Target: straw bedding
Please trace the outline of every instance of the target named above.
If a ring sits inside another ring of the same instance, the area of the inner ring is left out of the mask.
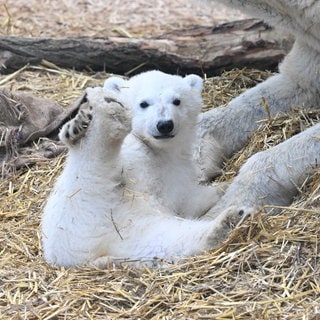
[[[65,154],[21,171],[14,176],[0,183],[1,204],[0,213],[0,319],[243,319],[318,319],[320,315],[319,219],[320,203],[320,171],[316,172],[303,186],[292,206],[283,209],[279,215],[257,214],[231,233],[229,238],[216,251],[185,259],[180,265],[170,265],[162,269],[155,269],[127,267],[111,267],[107,270],[88,268],[75,268],[67,269],[48,266],[44,261],[42,255],[39,226],[41,210],[55,180],[63,166]],[[0,77],[1,84],[14,90],[28,90],[34,94],[53,99],[63,105],[71,103],[86,86],[100,84],[107,75],[102,73],[92,75],[46,66],[26,68],[13,77]],[[293,111],[290,116],[281,115],[274,119],[268,119],[246,147],[226,164],[223,180],[232,178],[247,156],[257,151],[271,146],[319,120],[320,112],[312,111]],[[268,73],[252,70],[234,70],[218,77],[205,80],[204,98],[207,108],[225,103],[240,92],[267,77]]]
[[[231,233],[229,237],[217,250],[186,259],[178,265],[170,265],[162,269],[120,267],[101,270],[90,268],[74,268],[66,269],[49,266],[43,261],[39,226],[42,208],[56,178],[63,167],[65,154],[17,172],[13,177],[0,183],[0,319],[320,319],[320,264],[319,250],[320,169],[304,183],[299,194],[291,206],[283,209],[279,215],[257,214]],[[225,11],[217,6],[211,6],[213,11],[180,1],[159,0],[157,10],[150,9],[150,2],[145,0],[133,1],[64,1],[8,0],[0,6],[0,34],[43,36],[64,36],[67,27],[69,35],[103,36],[114,35],[157,34],[192,23],[207,25],[216,23]],[[13,90],[26,90],[35,95],[52,99],[65,106],[74,101],[86,86],[101,84],[108,75],[103,73],[89,74],[60,69],[45,62],[42,66],[29,66],[11,76],[0,76],[0,85]],[[248,145],[225,164],[225,173],[219,180],[231,180],[244,160],[255,152],[268,148],[319,121],[320,111],[294,111],[289,115],[283,115],[261,122],[261,129],[253,136]],[[217,77],[205,80],[204,98],[207,109],[227,103],[234,96],[268,77],[270,73],[253,70],[234,70]]]

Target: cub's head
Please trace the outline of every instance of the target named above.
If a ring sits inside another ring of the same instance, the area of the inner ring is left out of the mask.
[[[183,78],[179,76],[166,74],[159,71],[149,71],[135,76],[128,80],[117,77],[113,77],[106,80],[104,86],[105,90],[114,90],[123,96],[132,110],[132,130],[140,137],[154,143],[159,143],[165,141],[169,141],[178,136],[188,138],[188,133],[193,133],[197,122],[197,117],[200,112],[202,105],[201,91],[202,89],[202,79],[196,75],[189,75]]]

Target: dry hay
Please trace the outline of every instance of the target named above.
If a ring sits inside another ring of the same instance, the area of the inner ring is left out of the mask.
[[[320,185],[320,171],[313,175],[303,187],[301,193],[291,207],[284,209],[280,215],[273,216],[259,213],[231,234],[229,238],[218,250],[187,259],[179,265],[173,265],[161,270],[145,268],[141,270],[130,267],[119,267],[108,270],[98,270],[90,268],[73,268],[67,269],[48,266],[42,258],[39,225],[41,210],[55,179],[63,166],[64,155],[18,172],[15,176],[1,183],[0,234],[0,319],[320,319],[319,237]],[[54,99],[64,105],[73,101],[86,86],[101,83],[106,74],[90,75],[56,68],[48,65],[40,67],[29,67],[9,77],[0,77],[0,83],[14,90],[27,90],[37,95]],[[266,148],[280,141],[319,119],[319,112],[295,112],[290,117],[282,115],[274,119],[268,119],[246,147],[226,164],[226,178],[231,177],[245,158],[255,151]],[[244,89],[266,78],[269,74],[251,70],[235,70],[218,77],[206,80],[205,101],[209,105],[225,103]]]

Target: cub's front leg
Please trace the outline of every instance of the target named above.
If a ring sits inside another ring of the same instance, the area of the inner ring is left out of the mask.
[[[85,128],[85,121],[91,117],[81,111],[70,125],[66,124],[61,133],[62,138],[70,145],[65,165],[49,197],[43,213],[41,225],[42,231],[42,241],[45,259],[48,263],[66,266],[89,264],[102,256],[112,256],[112,246],[120,240],[111,219],[107,219],[109,214],[121,211],[124,179],[119,153],[123,140],[131,129],[131,119],[128,109],[119,101],[115,99],[111,100],[101,87],[86,89],[88,99],[93,107],[93,119],[85,135],[81,140],[81,144],[73,143],[67,133],[73,128]]]

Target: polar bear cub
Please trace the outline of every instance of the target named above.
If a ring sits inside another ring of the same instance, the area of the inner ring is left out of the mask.
[[[123,171],[127,176],[128,186],[127,190],[133,189],[137,197],[152,197],[163,206],[167,207],[173,214],[183,217],[191,218],[203,216],[216,203],[223,193],[223,184],[206,186],[198,184],[198,172],[193,159],[193,152],[195,147],[196,129],[199,114],[203,103],[201,93],[203,80],[198,75],[189,75],[183,78],[175,75],[171,75],[158,71],[149,71],[135,76],[128,80],[118,77],[111,77],[105,81],[104,90],[120,97],[129,105],[132,113],[132,131],[126,138],[121,148],[120,157],[123,164]],[[80,115],[81,119],[68,123],[67,130],[69,143],[76,143],[86,132],[86,128],[78,129],[77,124],[80,120],[89,123],[90,109]]]
[[[90,112],[82,111],[72,120],[63,127],[59,136],[68,146],[69,150],[65,167],[57,181],[45,207],[42,219],[42,237],[45,260],[52,264],[67,266],[83,265],[87,264],[105,267],[111,262],[134,261],[144,261],[151,264],[155,258],[172,259],[195,254],[218,245],[230,229],[230,224],[239,221],[239,215],[222,214],[210,221],[186,219],[179,217],[151,197],[138,197],[132,188],[137,185],[128,181],[122,156],[123,141],[131,129],[127,105],[125,101],[121,101],[121,93],[118,97],[112,92],[97,88],[87,89],[87,98]],[[151,149],[137,164],[143,168],[155,151]],[[151,131],[155,135],[174,136],[178,134],[177,128],[160,133]],[[167,151],[173,138],[163,137],[159,142],[168,143]],[[158,138],[150,138],[146,143],[157,146]],[[173,127],[178,124],[171,113],[170,118],[174,123]],[[192,86],[194,81],[188,78],[187,85]],[[159,179],[157,175],[150,176],[148,180]],[[138,136],[142,147],[148,148]],[[184,97],[175,95],[175,99],[184,99]],[[75,139],[75,135],[80,135],[82,139]],[[139,144],[134,147],[139,151]],[[153,169],[157,172],[156,164]]]
[[[198,75],[189,75],[183,78],[175,75],[171,75],[158,71],[149,71],[135,76],[128,80],[117,77],[112,77],[106,80],[104,86],[104,90],[110,90],[122,96],[130,105],[132,113],[132,131],[126,138],[121,150],[121,157],[124,163],[124,170],[128,176],[128,180],[132,182],[132,187],[136,192],[155,197],[160,204],[169,208],[171,212],[180,216],[189,218],[201,216],[215,204],[221,195],[220,187],[216,185],[208,186],[199,185],[195,163],[192,156],[195,147],[196,129],[199,115],[203,104],[201,94],[203,81]]]

